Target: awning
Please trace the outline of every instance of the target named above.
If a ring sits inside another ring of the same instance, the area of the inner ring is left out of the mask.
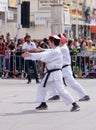
[[[90,29],[91,33],[96,33],[96,25],[92,26],[90,26]]]

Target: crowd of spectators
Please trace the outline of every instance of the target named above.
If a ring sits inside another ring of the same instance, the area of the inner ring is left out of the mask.
[[[72,68],[74,73],[73,74],[76,72],[76,73],[79,72],[78,75],[79,73],[78,77],[84,77],[95,78],[96,76],[95,77],[96,67],[96,54],[95,56],[96,50],[96,40],[91,40],[91,38],[86,39],[82,38],[78,38],[80,39],[72,39],[74,40],[70,39],[68,41],[68,46],[70,51],[72,62]]]
[[[26,41],[26,36],[29,34],[27,34],[22,38],[18,39],[18,42],[15,41],[15,39],[11,39],[11,36],[8,32],[6,36],[4,39],[4,35],[0,35],[0,77],[7,78],[21,77],[26,78],[27,75],[25,63],[24,59],[21,57],[21,53],[22,54],[24,50],[23,51],[23,46]],[[72,61],[72,68],[74,77],[78,77],[95,78],[96,66],[96,57],[95,53],[96,47],[96,40],[90,40],[92,39],[88,37],[87,39],[82,38],[76,39],[77,38],[72,39],[72,38],[67,39],[67,44],[69,48]],[[49,48],[48,41],[48,40],[49,39],[45,38],[40,40],[36,39],[33,39],[32,41],[35,45],[36,47]],[[44,70],[44,63],[39,62],[41,61],[36,61],[36,62],[38,69],[38,76],[42,78]],[[34,73],[34,68],[31,67],[31,64],[30,66],[30,72]]]

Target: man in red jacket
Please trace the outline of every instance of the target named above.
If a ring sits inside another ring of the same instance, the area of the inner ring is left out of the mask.
[[[4,38],[0,37],[0,78],[2,76],[3,66],[3,62],[5,51],[6,46],[5,45],[3,41],[3,39]]]

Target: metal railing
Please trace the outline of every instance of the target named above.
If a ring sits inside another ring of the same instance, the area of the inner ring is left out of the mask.
[[[76,54],[78,55],[72,55],[71,58],[71,64],[73,73],[76,77],[81,78],[96,78],[96,51],[81,51],[83,52]],[[18,77],[19,78],[25,78],[26,76],[25,66],[25,62],[23,58],[21,56],[17,55],[14,52],[14,55],[10,55],[9,59],[4,56],[0,56],[0,77],[7,78],[11,77],[14,78]],[[38,74],[40,78],[42,78],[44,74],[44,63],[40,62],[42,61],[37,61],[38,70]],[[34,71],[31,65],[30,68],[30,74],[31,72],[34,76]]]
[[[74,75],[75,73],[78,78],[96,78],[96,50],[94,51],[83,51],[79,53],[76,55],[71,56],[72,64],[72,68]]]

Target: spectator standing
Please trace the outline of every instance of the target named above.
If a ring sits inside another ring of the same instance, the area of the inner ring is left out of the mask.
[[[28,80],[27,84],[31,83],[32,72],[30,72],[31,66],[32,68],[33,69],[36,81],[36,83],[39,83],[38,74],[37,66],[36,61],[30,60],[27,56],[25,59],[25,70],[27,74],[27,78]],[[22,48],[23,50],[23,52],[34,52],[34,49],[36,49],[36,46],[34,42],[31,42],[31,37],[32,36],[28,35],[24,38],[26,39],[25,43],[24,43]]]
[[[0,77],[1,77],[3,73],[4,61],[4,57],[6,46],[4,42],[3,43],[3,39],[4,38],[0,37]]]
[[[93,42],[92,40],[88,40],[86,48],[87,51],[94,51],[96,49],[94,48],[96,47],[92,46]]]
[[[10,49],[10,64],[8,76],[9,78],[13,78],[14,76],[14,57],[15,47],[16,47],[15,43],[11,38],[10,33],[7,33],[6,38],[5,42],[6,40],[5,45],[6,43],[6,49],[7,47],[9,51]]]
[[[10,51],[9,47],[6,47],[5,54],[4,58],[5,56],[5,68],[8,72],[9,71],[10,63]],[[7,74],[8,74],[8,73],[7,72]]]
[[[8,78],[14,78],[14,71],[15,67],[14,60],[15,56],[14,58],[15,54],[14,56],[16,48],[15,42],[11,40],[10,44],[8,46],[10,50],[10,67],[9,71],[10,71],[8,76],[10,77]]]
[[[16,46],[16,70],[18,71],[18,75],[21,76],[24,69],[24,60],[21,56],[22,52],[22,47],[25,41],[24,42],[24,38],[20,38],[19,40],[18,38],[18,42]]]

